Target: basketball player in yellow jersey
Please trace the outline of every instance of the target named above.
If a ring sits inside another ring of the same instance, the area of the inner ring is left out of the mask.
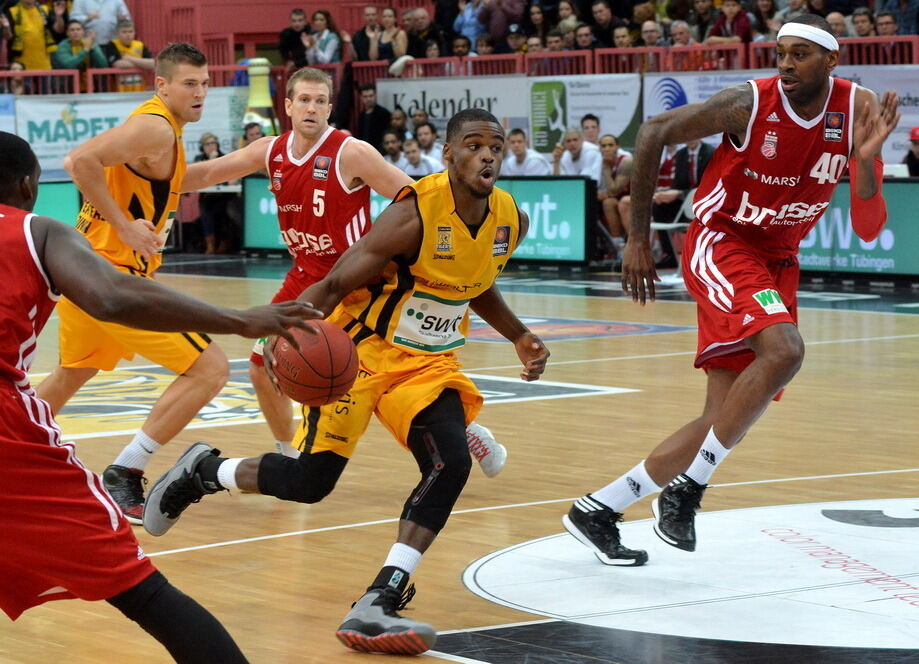
[[[156,95],[136,109],[122,125],[98,135],[72,151],[63,162],[85,199],[76,227],[86,236],[94,250],[118,269],[141,278],[150,278],[163,260],[160,252],[175,213],[186,164],[181,135],[183,125],[200,119],[209,79],[205,55],[189,44],[175,43],[162,50],[156,60]],[[100,370],[112,370],[122,358],[131,359],[136,353],[180,375],[161,395],[140,431],[102,475],[105,485],[130,521],[139,524],[143,509],[142,474],[151,455],[183,429],[197,412],[221,390],[229,374],[226,355],[203,334],[146,332],[96,320],[64,298],[57,309],[60,317],[60,365],[36,390],[57,414],[74,393]]]
[[[303,453],[296,459],[273,453],[250,459],[220,459],[207,443],[195,443],[152,488],[144,516],[145,529],[157,536],[166,532],[190,503],[218,490],[235,488],[313,504],[331,492],[374,413],[401,445],[413,453],[421,478],[406,500],[401,516],[398,537],[368,591],[355,603],[336,633],[344,644],[358,651],[416,654],[432,647],[437,636],[433,627],[398,615],[415,592],[407,581],[445,523],[466,482],[471,464],[464,428],[475,419],[484,398],[462,371],[453,351],[465,343],[471,309],[512,342],[523,365],[521,379],[536,380],[543,373],[549,352],[505,304],[494,283],[528,229],[528,219],[509,194],[494,187],[504,154],[504,131],[493,115],[481,109],[465,109],[450,118],[443,156],[448,170],[403,188],[367,235],[349,248],[321,281],[309,287],[299,296],[348,332],[359,348],[360,370],[354,388],[337,402],[307,411],[299,432]]]

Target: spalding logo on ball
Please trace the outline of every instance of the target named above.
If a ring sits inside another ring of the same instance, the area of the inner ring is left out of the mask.
[[[282,337],[276,337],[269,350],[276,361],[273,370],[281,391],[295,401],[308,406],[319,406],[334,402],[349,391],[356,378],[359,364],[356,349],[350,337],[339,327],[323,320],[309,321],[316,333],[295,328],[290,331],[299,345],[299,350]]]

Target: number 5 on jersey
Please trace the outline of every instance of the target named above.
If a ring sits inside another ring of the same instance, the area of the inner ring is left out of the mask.
[[[324,198],[325,190],[313,189],[313,213],[314,217],[320,217],[324,215],[325,207],[325,203]]]

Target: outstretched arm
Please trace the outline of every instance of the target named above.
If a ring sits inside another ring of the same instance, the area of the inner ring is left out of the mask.
[[[305,319],[319,317],[318,313],[302,303],[290,302],[253,308],[243,311],[214,306],[200,300],[178,293],[150,279],[133,276],[120,272],[95,253],[82,235],[68,226],[49,218],[34,217],[31,224],[33,241],[53,288],[70,299],[78,306],[97,319],[148,330],[170,332],[194,331],[216,333],[232,333],[251,338],[257,338],[274,334],[282,336],[293,342],[288,327],[309,328]]]
[[[387,207],[375,223],[371,231],[348,249],[335,264],[327,276],[301,293],[298,299],[321,311],[323,316],[328,316],[346,294],[366,284],[369,278],[381,273],[390,261],[397,257],[410,258],[418,252],[422,239],[422,228],[413,197],[409,197]]]
[[[470,301],[470,308],[500,334],[513,343],[524,368],[520,375],[523,380],[528,381],[538,380],[545,369],[547,360],[550,354],[539,338],[531,332],[508,306],[495,283],[489,289]],[[529,221],[525,212],[517,210],[520,216],[520,227],[518,245],[525,239],[528,229]]]
[[[259,171],[265,168],[265,160],[269,146],[275,137],[263,137],[240,149],[218,158],[189,164],[181,186],[181,193],[191,192],[200,189],[239,178]]]
[[[654,300],[654,282],[657,278],[649,240],[652,200],[659,172],[661,154],[665,145],[685,142],[719,133],[728,133],[743,141],[753,106],[753,92],[749,83],[720,91],[704,103],[685,105],[654,117],[643,124],[638,133],[632,167],[631,210],[632,217],[628,241],[622,264],[622,280],[624,293],[632,295],[632,300],[644,305],[647,299]]]

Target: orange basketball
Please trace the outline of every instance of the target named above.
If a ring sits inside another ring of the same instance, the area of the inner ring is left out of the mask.
[[[273,370],[282,392],[295,401],[308,406],[321,406],[335,401],[350,390],[356,378],[358,367],[357,351],[351,339],[341,328],[322,320],[314,320],[309,323],[316,330],[316,334],[300,329],[291,329],[292,334],[299,345],[299,349],[295,348],[284,338],[276,337],[270,350],[276,361]]]

